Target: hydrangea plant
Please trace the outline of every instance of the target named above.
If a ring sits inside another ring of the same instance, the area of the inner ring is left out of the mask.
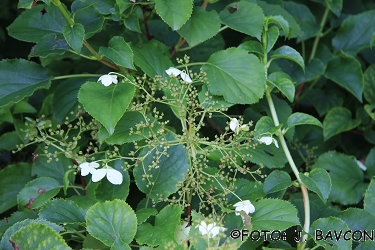
[[[15,3],[7,0],[3,3],[0,38],[4,43],[0,64],[0,147],[2,151],[0,175],[0,249],[332,249],[374,249],[375,193],[375,114],[375,54],[372,48],[375,40],[375,4],[369,0],[289,0],[22,0]]]

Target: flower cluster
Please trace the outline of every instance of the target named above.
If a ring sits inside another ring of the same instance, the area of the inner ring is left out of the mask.
[[[170,67],[167,71],[166,69],[166,73],[170,76],[172,75],[177,77],[178,76],[180,75],[183,81],[187,82],[188,83],[192,83],[192,81],[189,75],[182,71],[176,68],[172,67]]]
[[[93,182],[97,182],[104,178],[106,176],[109,182],[116,185],[120,185],[122,183],[123,179],[122,173],[118,171],[107,165],[105,165],[105,167],[101,169],[97,169],[100,165],[96,162],[85,162],[79,165],[81,169],[81,175],[84,176],[88,175],[89,173],[92,174],[92,180]]]

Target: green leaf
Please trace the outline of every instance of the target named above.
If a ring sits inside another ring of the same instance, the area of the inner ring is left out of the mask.
[[[364,163],[367,168],[367,174],[370,176],[375,176],[375,147],[373,147],[368,154]]]
[[[13,213],[9,216],[5,217],[1,220],[0,221],[0,232],[2,235],[3,236],[5,231],[16,223],[27,219],[36,219],[38,216],[36,212],[28,210],[29,211],[18,211]],[[1,249],[4,249],[4,247],[3,247],[0,242],[0,247],[2,247]]]
[[[271,51],[271,50],[274,46],[279,36],[279,28],[275,26],[272,26],[268,28],[267,33],[267,53]]]
[[[283,17],[284,16],[279,15],[275,15],[267,18],[268,19],[268,23],[271,24],[273,23],[279,25],[284,33],[283,35],[287,37],[291,30],[289,24]]]
[[[367,188],[364,197],[364,210],[365,210],[375,215],[375,196],[373,195],[375,192],[375,177],[372,177],[370,183]]]
[[[2,90],[0,93],[0,107],[5,105],[11,102],[16,103],[33,94],[35,90],[43,88],[48,89],[51,83],[49,73],[41,66],[33,62],[22,59],[13,59],[11,60],[4,60],[0,61],[0,89]]]
[[[126,165],[124,161],[120,160],[117,160],[113,162],[115,163],[108,164],[111,166],[122,174],[123,178],[123,182],[119,185],[114,185],[108,181],[101,181],[97,188],[95,190],[95,197],[100,201],[113,200],[115,199],[126,200],[129,194],[130,178],[128,171],[124,170],[124,168]]]
[[[331,192],[331,186],[332,186],[330,177],[326,170],[319,168],[315,168],[307,175],[300,173],[299,175],[303,183],[306,185],[307,189],[308,189],[316,193],[321,199],[325,204]]]
[[[375,104],[373,105],[366,104],[364,107],[364,108],[366,112],[371,118],[371,119],[375,120]]]
[[[293,48],[286,45],[279,48],[272,54],[271,59],[273,59],[284,58],[292,61],[296,63],[304,70],[305,68],[304,60],[303,59],[299,52],[298,52]]]
[[[362,233],[366,232],[370,234],[374,229],[373,221],[375,221],[375,215],[374,215],[367,211],[362,209],[356,208],[349,208],[343,211],[342,211],[338,217],[346,223],[352,232],[358,230],[362,231]],[[364,235],[362,235],[362,239],[364,240]]]
[[[317,168],[321,168],[326,169],[330,176],[332,184],[332,187],[329,199],[334,202],[338,202],[344,205],[356,204],[362,200],[364,191],[367,185],[363,182],[364,178],[363,172],[358,166],[356,162],[352,157],[332,151],[321,155],[312,167],[313,169]]]
[[[115,200],[111,201],[107,201],[103,203],[97,203],[88,210],[86,216],[87,227],[87,231],[94,237],[99,240],[107,246],[116,246],[122,243],[126,245],[132,242],[137,230],[137,218],[133,210],[125,201],[121,200]],[[126,247],[130,249],[128,245]]]
[[[160,42],[155,40],[152,40],[147,43],[140,44],[132,47],[134,54],[134,63],[139,67],[150,77],[154,77],[155,75],[159,75],[164,77],[168,74],[164,71],[173,66],[173,64],[169,57],[168,49],[165,45]]]
[[[21,14],[11,25],[7,27],[8,33],[10,36],[22,41],[31,42],[37,43],[42,37],[48,34],[54,33],[55,34],[62,34],[62,27],[67,23],[59,9],[55,6],[46,6],[42,4],[39,4],[31,9],[25,10]]]
[[[148,223],[144,223],[139,226],[136,236],[135,236],[137,243],[141,245],[146,244],[150,246],[155,246],[173,241],[176,242],[176,238],[174,232],[177,226],[180,222],[180,217],[182,212],[180,207],[176,205],[171,205],[163,208],[155,218],[155,225],[153,226]]]
[[[71,249],[66,243],[64,239],[54,230],[50,227],[46,225],[38,223],[32,223],[23,227],[11,236],[10,240],[14,248],[19,249],[41,249],[62,250],[69,250]]]
[[[343,233],[349,230],[349,229],[345,222],[338,218],[334,217],[330,217],[328,218],[321,218],[315,221],[311,226],[309,232],[313,237],[312,237],[316,244],[323,247],[325,249],[333,249],[337,250],[344,249],[352,249],[352,241],[344,240]],[[339,237],[338,235],[341,231],[341,235]]]
[[[52,155],[55,159],[49,162],[49,158],[44,152],[45,149],[43,144],[43,146],[38,147],[36,153],[38,156],[34,165],[34,170],[38,177],[50,177],[58,181],[59,184],[62,185],[64,184],[65,172],[69,171],[73,165],[72,160],[67,158],[62,153],[56,155],[58,156],[53,156],[56,151],[55,147],[50,146],[48,149],[48,153]],[[74,176],[70,175],[69,180],[71,183],[74,183]]]
[[[68,24],[64,25],[62,29],[62,30],[64,37],[71,48],[75,51],[79,53],[80,53],[82,47],[85,34],[85,30],[83,25],[79,23],[75,23],[72,27]]]
[[[364,81],[360,63],[358,60],[353,57],[342,54],[338,56],[336,55],[331,59],[329,61],[324,75],[339,85],[344,88],[352,94],[361,102],[362,102],[363,83]]]
[[[114,133],[110,136],[105,128],[100,128],[99,133],[99,139],[105,141],[110,144],[116,144],[120,145],[125,143],[138,141],[147,138],[151,137],[160,127],[157,122],[147,122],[141,112],[134,111],[126,112],[116,125]]]
[[[51,178],[47,177],[41,177],[36,179],[35,179],[27,183],[23,189],[21,190],[17,196],[18,208],[20,210],[30,209],[33,204],[34,200],[39,196],[50,190],[53,190],[59,186],[59,183],[55,180]]]
[[[371,104],[375,104],[375,64],[371,64],[366,70],[364,73],[364,84],[363,93],[366,100]]]
[[[191,16],[193,8],[193,4],[191,0],[181,0],[177,1],[173,0],[155,0],[155,8],[157,13],[162,19],[166,23],[174,30],[180,29],[188,20]]]
[[[244,50],[236,48],[229,48],[229,49],[212,54],[208,61],[202,68],[207,74],[208,79],[210,83],[209,88],[210,92],[214,95],[222,95],[226,101],[230,103],[243,104],[250,104],[258,102],[259,98],[263,97],[266,85],[266,81],[263,67],[256,56],[249,54]]]
[[[79,103],[77,98],[78,92],[82,84],[83,80],[80,78],[72,78],[66,80],[59,83],[54,92],[53,101],[53,113],[58,123],[62,123],[64,121],[71,121],[77,118],[78,109]],[[88,78],[92,81],[94,79]],[[68,117],[68,120],[65,118]]]
[[[238,46],[239,49],[243,49],[251,53],[256,53],[261,56],[263,55],[263,49],[262,45],[259,41],[255,40],[249,40],[244,42],[239,45]]]
[[[36,220],[31,219],[27,219],[16,223],[7,229],[5,233],[2,236],[0,247],[3,250],[14,250],[13,246],[11,244],[9,241],[11,236],[22,228],[23,228],[28,225],[37,223],[46,225],[51,228],[57,232],[61,232],[64,228],[51,222],[45,220],[39,219],[34,219]],[[23,238],[26,239],[27,237]],[[25,248],[28,249],[30,248]],[[44,248],[39,248],[42,249]]]
[[[126,28],[132,31],[139,32],[137,33],[142,33],[139,22],[139,18],[137,14],[137,13],[132,12],[128,17],[124,19],[124,24]]]
[[[32,6],[34,2],[33,0],[19,0],[17,7],[17,8],[21,9],[20,8],[30,9]]]
[[[319,29],[319,23],[316,22],[316,20],[315,16],[314,16],[306,5],[290,1],[286,1],[288,2],[283,2],[283,5],[286,10],[291,14],[298,23],[300,26],[303,33],[301,36],[298,36],[297,41],[298,43],[306,40],[313,37],[318,33]]]
[[[313,125],[321,127],[323,127],[322,123],[319,120],[312,116],[304,113],[296,112],[289,116],[288,121],[288,127],[291,127],[299,125]]]
[[[51,54],[56,54],[61,55],[65,53],[69,48],[67,41],[63,38],[55,34],[48,34],[44,36],[43,36],[38,43],[34,46],[30,52],[29,56],[32,57],[40,57],[44,58]]]
[[[3,133],[0,137],[0,151],[6,150],[10,151],[11,150],[16,149],[16,145],[22,144],[23,142],[16,131],[11,131],[13,132]],[[1,208],[0,210],[1,212]]]
[[[254,139],[255,138],[257,138],[265,134],[268,135],[272,135],[277,132],[278,129],[282,127],[281,123],[279,126],[275,127],[274,123],[271,117],[267,116],[262,116],[258,121],[255,127]]]
[[[208,108],[215,109],[228,108],[234,105],[235,104],[233,104],[226,102],[222,96],[213,96],[209,93],[207,85],[203,84],[202,87],[201,91],[200,91],[198,96],[200,104],[201,104],[204,109],[210,109]]]
[[[219,13],[221,21],[226,25],[235,30],[257,38],[259,40],[261,40],[261,35],[265,18],[262,9],[256,4],[244,1],[240,1],[242,2],[238,2],[230,4],[224,9]]]
[[[136,213],[138,224],[138,225],[143,223],[144,222],[151,216],[153,216],[157,214],[158,212],[156,208],[144,208],[137,210]]]
[[[17,195],[21,189],[25,186],[25,184],[31,181],[31,165],[27,163],[19,163],[6,166],[4,169],[0,170],[0,176],[3,178],[0,178],[0,186],[4,188],[0,188],[0,213],[3,213],[17,204]]]
[[[35,209],[39,208],[54,197],[60,192],[61,188],[62,187],[58,187],[45,191],[43,189],[43,193],[39,194],[32,203],[30,207],[31,209]],[[38,191],[40,191],[39,189]]]
[[[103,27],[105,19],[103,15],[99,14],[98,10],[92,5],[77,10],[74,14],[74,20],[75,22],[83,25],[84,27],[84,32],[85,30],[84,37],[85,39],[89,39],[91,37],[95,34],[101,31]]]
[[[14,105],[14,108],[12,113],[14,114],[31,113],[37,113],[37,110],[30,104],[25,100],[22,100]]]
[[[160,196],[167,197],[178,190],[177,184],[185,180],[185,175],[189,168],[188,153],[185,148],[181,144],[168,147],[165,154],[159,154],[164,151],[164,146],[163,144],[158,147],[153,149],[149,148],[144,148],[140,153],[140,157],[146,157],[134,168],[133,172],[136,184],[141,191],[155,200],[159,200]],[[166,141],[176,140],[172,133],[168,133],[165,138]]]
[[[191,18],[177,31],[180,35],[184,37],[190,46],[194,46],[207,40],[211,38],[217,34],[220,27],[220,20],[218,14],[213,10],[208,12],[204,9],[200,7],[195,7],[192,14]]]
[[[372,47],[375,41],[375,30],[374,33],[372,35],[370,45],[371,50],[372,48]]]
[[[74,12],[78,10],[79,9],[89,6],[94,6],[100,14],[104,15],[108,15],[113,14],[116,2],[115,0],[86,0],[84,1],[74,1],[71,6],[71,10]]]
[[[39,217],[58,224],[73,223],[73,224],[80,223],[85,223],[85,211],[74,203],[73,201],[64,200],[52,200],[47,203],[43,206],[39,212]]]
[[[128,80],[125,82],[122,81],[117,84],[112,84],[107,87],[99,82],[87,82],[83,85],[79,91],[78,96],[79,101],[84,107],[87,112],[101,123],[102,123],[109,133],[110,135],[114,133],[114,130],[116,125],[127,109],[135,93],[135,87]]]
[[[108,58],[117,65],[127,68],[132,69],[134,68],[133,61],[133,52],[131,48],[125,41],[123,37],[119,36],[115,36],[113,37],[112,37],[108,44],[108,47],[100,47],[99,50],[99,54],[105,55]]]
[[[278,89],[287,97],[290,102],[293,102],[295,94],[295,86],[293,82],[293,81],[288,78],[278,78],[273,81],[270,81],[271,85],[272,84]],[[271,73],[274,74],[279,72],[274,72],[276,73]]]
[[[274,199],[262,199],[254,204],[256,209],[251,218],[251,222],[253,226],[253,230],[285,230],[290,227],[296,225],[300,225],[297,215],[297,210],[290,202],[282,200]]]
[[[339,17],[341,14],[342,9],[343,5],[343,0],[325,0],[325,2],[329,8],[335,15]]]
[[[352,115],[349,109],[342,107],[336,107],[334,108],[333,108],[329,111],[324,119],[323,123],[323,127],[324,139],[325,141],[332,137],[333,136],[341,133],[355,128],[361,124],[361,120],[358,118],[352,119]]]
[[[299,25],[293,17],[292,15],[279,5],[275,4],[269,4],[264,1],[257,1],[257,5],[259,5],[263,10],[265,16],[272,16],[271,19],[276,20],[280,23],[279,24],[283,27],[284,32],[284,36],[287,38],[291,38],[298,37],[303,35],[303,31],[301,29]],[[287,28],[288,26],[288,32],[285,32],[285,28]]]
[[[227,200],[230,204],[238,202],[238,197],[239,197],[243,200],[247,200],[254,201],[264,197],[265,196],[264,191],[263,184],[261,183],[253,182],[246,179],[238,178],[237,178],[234,183],[234,190],[232,190],[237,196],[231,193],[230,192],[227,196]]]
[[[245,149],[245,148],[241,150],[241,154],[249,154],[250,156],[245,158],[246,160],[254,163],[259,165],[263,165],[267,167],[268,168],[283,168],[285,165],[287,161],[285,154],[281,148],[277,148],[274,144],[268,145],[262,144],[258,144],[257,142],[257,145],[254,149],[252,146]]]
[[[375,31],[375,26],[371,24],[375,23],[375,10],[369,10],[356,15],[353,15],[346,18],[342,23],[334,38],[332,40],[332,44],[336,52],[337,51],[341,50],[346,53],[354,56],[358,52],[363,49],[370,47],[370,42],[372,38],[372,35]],[[352,39],[354,37],[357,39]],[[341,69],[344,71],[346,69]]]
[[[329,91],[320,89],[312,89],[307,91],[309,92],[306,94],[308,102],[313,105],[319,114],[319,116],[323,116],[324,115],[333,108],[336,107],[341,107],[343,103],[344,102],[342,97],[337,95],[339,94],[336,92]]]
[[[291,180],[290,175],[284,171],[276,170],[272,171],[267,177],[264,182],[264,191],[266,194],[271,193],[273,193],[281,190],[285,190],[294,183]]]

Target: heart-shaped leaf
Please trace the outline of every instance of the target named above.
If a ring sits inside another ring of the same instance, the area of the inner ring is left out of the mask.
[[[128,107],[135,93],[135,87],[128,82],[120,82],[117,84],[111,84],[110,86],[106,87],[102,84],[98,82],[87,82],[83,84],[78,94],[78,98],[80,102],[84,107],[87,112],[101,123],[102,123],[109,133],[110,135],[113,134],[115,126],[120,119],[124,114]]]

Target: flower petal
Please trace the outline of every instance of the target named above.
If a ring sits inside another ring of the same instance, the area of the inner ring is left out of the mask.
[[[110,167],[108,167],[106,175],[107,175],[107,180],[113,184],[118,185],[122,183],[123,181],[123,177],[121,172]]]
[[[230,122],[230,129],[234,132],[236,132],[239,126],[239,123],[237,119],[235,118],[233,118]]]
[[[181,77],[185,82],[192,83],[192,81],[189,75],[183,72],[181,72],[180,75]]]
[[[118,83],[117,76],[118,75],[109,75],[111,78],[112,83],[117,84]]]
[[[173,67],[170,67],[169,69],[165,71],[169,76],[174,75],[172,76],[177,76],[181,74],[181,70],[178,69]]]
[[[368,170],[367,169],[367,168],[361,161],[357,160],[356,159],[357,164],[359,167],[360,168],[364,171]]]
[[[273,142],[277,148],[279,148],[278,143],[276,139],[272,138]]]
[[[264,144],[268,145],[272,144],[272,140],[273,138],[269,136],[263,136],[265,137],[261,137],[258,141],[262,143],[266,143]]]
[[[255,208],[249,200],[246,200],[238,202],[232,206],[236,207],[236,214],[238,216],[241,214],[237,212],[244,211],[247,213],[245,214],[253,213],[255,212]]]
[[[107,170],[108,169],[98,169],[100,170],[96,170],[92,175],[92,180],[93,182],[97,182],[104,178],[105,174],[106,176]]]

